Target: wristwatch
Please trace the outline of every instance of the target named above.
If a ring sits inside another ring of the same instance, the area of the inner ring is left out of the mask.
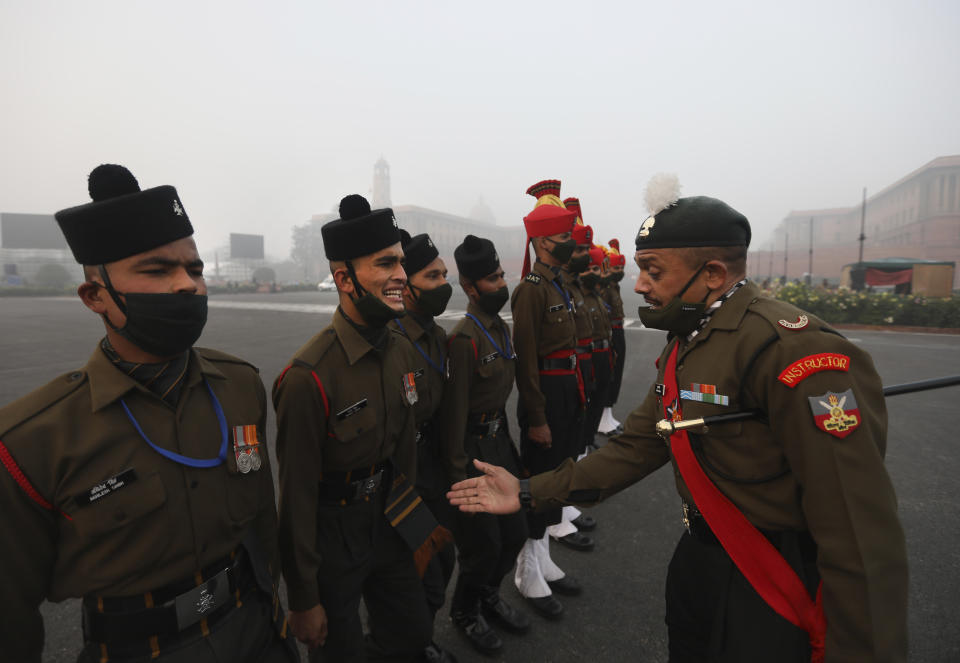
[[[530,483],[529,479],[519,479],[520,488],[518,497],[520,503],[521,509],[527,511],[532,510],[533,497],[530,491]]]

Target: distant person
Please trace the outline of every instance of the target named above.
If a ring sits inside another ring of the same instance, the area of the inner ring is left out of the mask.
[[[907,569],[905,545],[892,484],[883,463],[887,429],[882,385],[869,355],[818,319],[786,303],[765,297],[744,277],[750,234],[748,219],[721,201],[708,197],[676,198],[675,187],[648,186],[649,215],[637,234],[635,261],[641,270],[635,289],[651,305],[639,313],[645,327],[669,331],[655,384],[627,421],[624,433],[584,459],[521,481],[503,468],[476,462],[485,475],[454,484],[450,500],[466,512],[510,513],[526,505],[540,512],[568,504],[593,505],[672,462],[685,526],[670,564],[665,586],[670,661],[775,662],[840,661],[903,662],[907,656]],[[667,444],[656,432],[657,424],[755,409],[756,417],[670,433]]]
[[[625,365],[626,351],[623,302],[620,292],[620,282],[624,277],[626,258],[619,252],[620,244],[616,238],[609,241],[610,251],[608,256],[610,271],[606,278],[606,283],[600,290],[602,298],[609,308],[611,327],[611,341],[614,363],[607,399],[598,428],[598,432],[605,435],[623,432],[623,426],[613,415],[612,408],[618,401]]]
[[[83,369],[70,372],[0,410],[0,502],[0,565],[4,569],[0,590],[0,661],[40,662],[44,636],[39,603],[82,596],[83,645],[78,661],[198,661],[284,662],[300,660],[293,642],[282,635],[285,619],[278,603],[277,515],[266,438],[266,396],[257,369],[242,360],[215,350],[193,347],[205,326],[207,311],[206,286],[189,219],[174,187],[162,186],[141,191],[135,177],[122,166],[101,165],[90,174],[89,191],[93,202],[57,212],[56,218],[87,280],[77,288],[81,301],[102,319],[106,334]]]

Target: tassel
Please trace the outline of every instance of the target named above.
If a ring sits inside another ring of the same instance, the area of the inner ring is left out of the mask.
[[[419,578],[423,578],[430,561],[433,557],[447,546],[453,542],[453,536],[451,532],[442,526],[438,525],[429,536],[414,553],[414,561]]]

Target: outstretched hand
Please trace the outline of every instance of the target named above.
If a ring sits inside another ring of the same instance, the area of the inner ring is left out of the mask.
[[[464,480],[453,485],[447,495],[449,502],[464,512],[485,512],[498,515],[512,513],[520,510],[519,493],[520,488],[519,480],[504,468],[475,459],[474,464],[477,469],[483,472],[481,476]]]

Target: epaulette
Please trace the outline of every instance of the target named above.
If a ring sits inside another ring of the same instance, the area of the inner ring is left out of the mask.
[[[542,276],[536,273],[532,272],[525,277],[525,281],[536,284],[540,284],[542,280]]]
[[[782,337],[791,336],[799,332],[820,331],[837,334],[839,333],[818,317],[806,312],[787,302],[767,297],[756,297],[748,307],[749,311],[761,317]]]
[[[255,371],[259,373],[259,369],[254,365],[243,359],[221,351],[209,348],[194,347],[194,350],[205,359],[212,362],[245,365],[251,368]]]
[[[333,346],[337,339],[336,331],[331,324],[313,337],[294,354],[294,359],[312,366],[317,366],[328,350]]]
[[[52,406],[72,393],[87,381],[87,374],[83,371],[73,371],[62,375],[43,386],[8,404],[0,409],[0,437],[18,425]]]

